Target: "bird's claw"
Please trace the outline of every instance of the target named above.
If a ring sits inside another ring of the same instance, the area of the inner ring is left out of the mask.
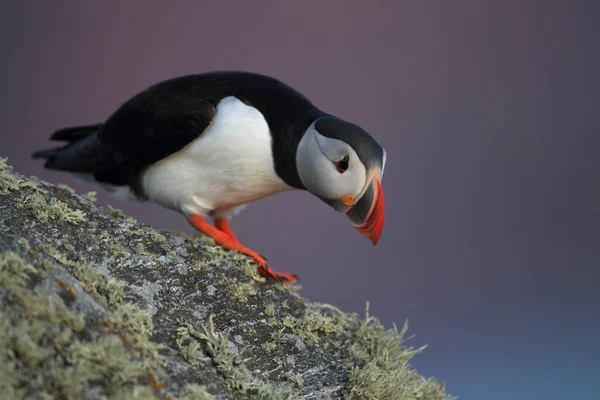
[[[267,278],[271,278],[278,282],[284,282],[289,283],[296,282],[299,278],[294,274],[283,272],[276,272],[270,267],[266,261],[261,262],[263,263],[259,262],[260,265],[257,269],[261,276]]]

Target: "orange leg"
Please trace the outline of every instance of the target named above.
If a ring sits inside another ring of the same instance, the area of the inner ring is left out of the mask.
[[[239,241],[231,229],[229,222],[229,220],[225,218],[216,218],[214,222],[215,222],[215,227],[219,230],[226,234],[237,242],[239,242]]]
[[[254,259],[259,265],[258,270],[261,275],[265,277],[270,277],[278,281],[284,281],[293,282],[298,279],[296,275],[289,273],[279,273],[272,270],[266,261],[261,255],[245,246],[241,245],[231,230],[228,221],[219,219],[215,221],[215,227],[206,222],[204,218],[198,215],[191,215],[189,219],[190,224],[200,231],[214,240],[219,245],[226,249],[240,252]]]

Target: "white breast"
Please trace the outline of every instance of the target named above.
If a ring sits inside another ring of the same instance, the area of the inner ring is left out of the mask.
[[[150,166],[142,177],[143,188],[150,200],[188,215],[193,214],[205,215],[212,211],[220,212],[279,192],[291,189],[274,171],[270,134],[268,125],[261,113],[254,108],[246,105],[234,97],[226,97],[217,106],[217,113],[208,129],[198,138],[182,150]]]

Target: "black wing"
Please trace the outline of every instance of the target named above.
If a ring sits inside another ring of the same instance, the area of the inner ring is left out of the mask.
[[[96,180],[117,185],[129,184],[136,188],[138,175],[145,167],[182,149],[206,130],[216,113],[216,106],[225,96],[234,96],[243,102],[260,110],[269,124],[273,137],[275,166],[281,176],[288,176],[290,185],[302,187],[294,165],[290,160],[305,129],[319,112],[306,97],[278,80],[258,74],[230,71],[217,72],[179,77],[160,82],[136,95],[124,104],[99,127],[95,125],[83,132],[78,130],[56,135],[56,139],[70,141],[65,147],[39,152],[33,155],[48,159],[45,167],[75,172],[92,172]]]
[[[150,89],[139,94],[121,106],[105,123],[97,135],[100,143],[118,153],[127,165],[133,177],[144,168],[182,149],[203,133],[210,124],[216,113],[215,103],[200,97],[190,91],[171,93],[167,90],[156,90]]]
[[[34,153],[34,157],[47,159],[45,166],[50,169],[77,172],[92,173],[97,181],[117,185],[131,185],[137,189],[137,179],[140,172],[146,167],[180,150],[202,134],[210,124],[216,112],[215,102],[200,97],[198,92],[186,87],[173,88],[168,85],[157,85],[138,94],[125,103],[102,124],[92,125],[83,130],[79,127],[63,129],[52,135],[51,139],[70,141],[66,146]],[[208,97],[221,97],[211,92]]]

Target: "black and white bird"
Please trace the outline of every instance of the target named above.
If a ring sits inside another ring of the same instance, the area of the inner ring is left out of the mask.
[[[386,161],[386,152],[366,131],[356,125],[321,111],[303,95],[277,79],[249,72],[220,71],[174,78],[160,82],[140,92],[124,103],[102,123],[60,129],[50,136],[51,140],[68,142],[61,147],[35,152],[32,157],[46,159],[45,168],[69,172],[84,181],[99,184],[122,199],[153,202],[182,213],[195,228],[212,238],[222,247],[248,255],[257,261],[260,274],[279,280],[296,281],[296,274],[274,272],[269,266],[264,257],[240,243],[230,228],[229,219],[246,204],[291,189],[306,190],[348,217],[353,226],[376,245],[384,224],[384,199],[381,182]],[[205,221],[208,216],[213,218],[214,226]]]

